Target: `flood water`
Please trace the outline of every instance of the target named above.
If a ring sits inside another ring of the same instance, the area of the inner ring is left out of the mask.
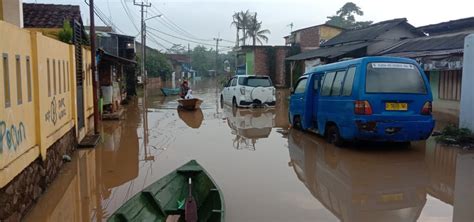
[[[83,149],[76,152],[71,163],[66,164],[59,176],[26,217],[26,221],[104,221],[125,202],[138,192],[191,159],[196,159],[212,176],[223,192],[226,209],[226,221],[419,221],[454,221],[461,222],[474,221],[474,153],[439,145],[431,138],[425,142],[412,143],[411,147],[399,147],[387,144],[364,144],[342,148],[338,148],[328,144],[321,138],[313,134],[288,130],[287,103],[288,91],[277,90],[278,106],[274,109],[245,109],[233,110],[229,107],[220,108],[217,82],[204,80],[192,85],[194,95],[204,100],[201,110],[194,112],[177,111],[176,97],[161,97],[157,89],[149,89],[145,100],[142,96],[128,105],[122,121],[102,122],[102,143],[94,149]]]

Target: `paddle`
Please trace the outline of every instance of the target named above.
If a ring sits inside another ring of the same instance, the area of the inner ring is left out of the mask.
[[[197,213],[197,205],[195,200],[193,196],[192,195],[192,180],[190,177],[188,180],[189,188],[189,192],[188,196],[186,200],[185,207],[185,221],[188,222],[196,222],[198,218]]]

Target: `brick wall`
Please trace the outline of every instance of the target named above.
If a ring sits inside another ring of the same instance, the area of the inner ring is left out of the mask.
[[[275,71],[275,79],[273,79],[275,85],[281,87],[285,86],[287,84],[285,80],[285,60],[288,49],[286,48],[277,48],[275,54],[276,52],[275,60],[276,58],[275,66],[276,64]]]
[[[305,51],[313,49],[317,47],[319,47],[320,36],[319,35],[319,27],[313,27],[301,31],[300,36],[300,41],[299,43],[302,51]]]
[[[270,75],[270,67],[269,69],[267,50],[266,48],[256,48],[254,52],[254,65],[255,75]]]

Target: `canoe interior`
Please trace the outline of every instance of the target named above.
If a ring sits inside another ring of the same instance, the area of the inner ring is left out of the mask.
[[[179,222],[184,220],[184,210],[179,208],[179,201],[185,200],[188,195],[188,178],[192,177],[192,194],[196,201],[198,209],[198,221],[208,221],[213,222],[224,221],[224,203],[219,189],[201,166],[195,160],[191,161],[152,184],[130,199],[111,216],[107,221],[165,221],[169,215],[181,215]]]
[[[177,100],[180,106],[181,107],[187,110],[195,110],[199,108],[202,103],[202,100],[197,98],[192,98],[194,99],[179,99]]]

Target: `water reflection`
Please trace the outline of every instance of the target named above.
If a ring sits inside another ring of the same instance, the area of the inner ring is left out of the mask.
[[[228,106],[224,106],[224,114],[227,120],[227,123],[231,130],[231,133],[236,136],[233,140],[233,145],[235,149],[240,150],[244,149],[251,150],[255,150],[255,145],[258,139],[267,138],[270,134],[274,125],[274,121],[275,113],[274,109],[243,109],[233,108]]]
[[[316,199],[342,221],[416,221],[420,214],[426,201],[426,187],[429,183],[424,162],[424,153],[415,149],[411,150],[391,150],[387,152],[381,152],[376,149],[363,151],[350,149],[340,149],[326,143],[322,140],[312,135],[308,135],[292,130],[289,136],[289,142],[290,166],[292,166],[297,176],[305,185]]]
[[[179,118],[185,122],[187,126],[196,129],[200,127],[203,121],[204,117],[202,110],[200,108],[192,111],[179,108],[177,110]]]

